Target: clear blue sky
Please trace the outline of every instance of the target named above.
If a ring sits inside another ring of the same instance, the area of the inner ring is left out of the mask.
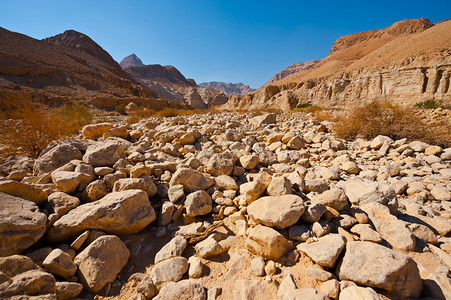
[[[112,55],[118,62],[131,53],[136,53],[145,64],[175,65],[187,78],[194,78],[198,83],[208,81],[241,82],[255,88],[261,86],[276,73],[291,64],[325,57],[336,39],[341,36],[357,32],[386,27],[401,19],[425,17],[434,22],[451,17],[451,0],[368,1],[291,1],[181,0],[177,1],[167,0],[130,1],[100,0],[55,1],[39,0],[0,0],[0,26],[39,39],[55,35],[71,29],[85,33]]]

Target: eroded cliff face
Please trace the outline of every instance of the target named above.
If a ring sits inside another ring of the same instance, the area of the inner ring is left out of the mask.
[[[389,101],[396,104],[405,105],[413,105],[418,102],[432,99],[446,103],[451,103],[451,90],[450,86],[451,66],[451,22],[446,22],[432,27],[425,20],[404,20],[384,29],[372,31],[362,34],[355,34],[357,38],[352,35],[345,38],[338,39],[334,45],[328,57],[312,69],[290,75],[282,80],[261,88],[254,93],[243,97],[231,96],[226,106],[229,110],[237,107],[243,109],[269,109],[273,108],[288,110],[299,104],[309,102],[313,104],[324,106],[351,106],[374,101]],[[343,43],[350,40],[354,42]]]

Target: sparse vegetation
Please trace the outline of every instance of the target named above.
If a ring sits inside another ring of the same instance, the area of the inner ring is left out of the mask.
[[[81,103],[72,101],[63,106],[58,112],[58,113],[66,124],[68,126],[72,128],[72,132],[76,132],[84,126],[92,122],[93,116],[88,107]]]
[[[435,109],[439,107],[440,107],[440,103],[437,102],[437,101],[430,99],[431,100],[421,101],[415,104],[415,107],[419,108],[430,109]]]
[[[305,108],[312,106],[312,103],[310,102],[304,102],[306,103],[301,103],[296,106],[296,108],[300,109]]]
[[[126,107],[125,109],[126,105],[124,104],[120,104],[115,107],[115,111],[122,115],[126,115],[127,114],[126,111]]]
[[[388,136],[394,140],[405,138],[409,140],[418,140],[433,144],[441,145],[449,147],[451,144],[451,125],[443,125],[432,127],[425,123],[415,114],[413,110],[405,107],[401,107],[387,103],[376,102],[363,106],[357,107],[349,112],[349,116],[340,118],[334,126],[334,130],[338,137],[350,140],[360,137],[367,139],[372,139],[379,135],[383,135]]]
[[[61,139],[74,133],[89,121],[93,119],[87,108],[73,103],[65,106],[59,110],[51,109],[37,101],[30,96],[17,94],[2,97],[1,102],[3,111],[0,129],[0,145],[6,148],[4,155],[24,154],[36,158],[47,146],[52,141]]]

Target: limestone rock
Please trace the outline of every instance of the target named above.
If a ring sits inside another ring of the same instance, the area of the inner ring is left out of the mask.
[[[86,152],[83,157],[83,161],[88,164],[92,165],[93,167],[97,167],[112,166],[121,158],[125,158],[125,154],[123,146],[120,143],[112,141],[108,141],[106,142],[100,142],[96,144],[92,145],[87,148]]]
[[[3,193],[27,199],[39,205],[44,203],[48,197],[47,193],[41,189],[33,185],[19,182],[12,180],[5,180],[0,182],[0,192]]]
[[[30,201],[5,194],[0,192],[0,256],[6,256],[19,253],[32,245],[42,237],[45,232],[47,219],[45,215],[39,211],[37,205]]]
[[[195,170],[190,169],[186,168],[183,168],[176,171],[173,175],[170,182],[170,186],[181,184],[183,185],[185,192],[190,193],[200,190],[205,190],[214,184],[214,180],[208,178],[203,174]]]
[[[206,191],[200,190],[187,195],[184,205],[188,216],[196,216],[208,214],[212,211],[212,200],[210,196]]]
[[[82,154],[78,148],[72,145],[68,144],[62,144],[54,147],[50,150],[40,155],[36,160],[34,164],[34,172],[37,176],[54,170],[68,163],[72,160],[82,160]]]
[[[319,265],[325,267],[333,267],[340,254],[344,247],[346,243],[345,237],[339,234],[329,234],[318,239],[318,241],[309,244],[305,243],[302,243],[297,246],[298,250],[307,254],[311,258]]]
[[[109,123],[96,123],[98,124],[93,124],[85,125],[82,129],[82,134],[84,138],[95,140],[99,137],[103,136],[103,134],[113,127],[113,124]]]
[[[51,212],[55,213],[60,217],[79,205],[80,201],[77,197],[74,197],[62,192],[55,192],[50,195],[46,204],[46,208]]]
[[[78,275],[85,288],[93,292],[99,292],[106,284],[114,281],[117,275],[126,264],[130,255],[130,252],[125,245],[117,236],[109,235],[101,236],[93,242],[85,249],[75,257],[74,261],[78,266]]]
[[[77,269],[77,267],[70,256],[65,252],[60,249],[54,249],[45,259],[43,262],[43,266],[51,273],[62,277],[67,279],[74,275]]]
[[[255,254],[260,255],[268,259],[276,260],[291,250],[293,246],[291,242],[278,232],[271,228],[262,225],[258,225],[250,230],[248,236],[246,240],[246,247]]]
[[[19,255],[14,255],[6,257],[0,257],[0,268],[3,282],[0,285],[0,298],[5,299],[11,299],[9,298],[17,299],[23,295],[34,296],[39,299],[43,298],[47,295],[51,296],[55,294],[56,288],[55,284],[56,280],[51,274],[43,271],[27,257]],[[17,298],[13,296],[18,296]]]
[[[80,183],[81,178],[81,174],[77,172],[63,171],[55,171],[51,173],[53,183],[58,187],[58,189],[65,193],[71,194],[75,192],[77,188]]]
[[[258,223],[268,226],[283,229],[295,224],[304,212],[304,205],[301,197],[294,195],[285,195],[281,196],[271,196],[263,197],[255,201],[248,206],[247,211],[250,217],[254,219]]]
[[[200,258],[192,256],[188,259],[189,267],[188,273],[190,278],[198,278],[202,276],[203,270],[203,266],[202,261]]]
[[[172,281],[176,282],[180,280],[184,274],[188,271],[188,260],[184,257],[175,257],[162,261],[155,265],[151,272],[151,277],[153,282],[159,289],[162,285],[167,282]]]
[[[148,196],[144,191],[138,190],[128,190],[126,191],[111,193],[97,201],[81,205],[74,209],[54,223],[47,233],[47,238],[51,241],[63,241],[77,236],[86,230],[91,229],[101,230],[113,234],[126,234],[135,233],[146,227],[148,224],[156,219],[155,211],[148,200]]]
[[[213,155],[209,160],[206,166],[206,169],[208,173],[214,176],[227,175],[231,175],[236,161],[239,158],[232,152],[223,152],[225,153],[217,154]]]
[[[206,294],[203,285],[200,281],[192,279],[183,280],[178,282],[170,282],[165,285],[160,291],[158,295],[153,300],[206,300]]]
[[[290,180],[288,178],[281,176],[282,177],[277,177],[272,179],[271,182],[267,188],[267,191],[268,195],[273,196],[280,196],[288,194],[292,194],[292,189]]]
[[[81,292],[83,288],[83,285],[79,283],[73,282],[56,282],[56,291],[57,299],[60,300],[72,299],[77,297]]]
[[[139,189],[144,191],[148,194],[149,198],[154,197],[157,193],[157,188],[152,180],[148,176],[145,178],[126,178],[120,179],[114,183],[113,190],[113,192],[115,192],[133,189]]]
[[[345,193],[341,189],[337,188],[333,188],[331,189],[326,191],[318,195],[312,199],[312,202],[318,202],[323,204],[323,205],[331,207],[339,211],[348,206],[348,198],[347,198]]]
[[[355,286],[352,286],[344,288],[340,294],[340,299],[347,300],[382,300],[382,298],[371,288],[367,287],[367,288]]]
[[[166,244],[156,253],[155,258],[155,264],[156,264],[163,260],[177,256],[181,256],[187,245],[187,242],[185,238],[179,235],[177,235],[170,241]]]
[[[259,257],[255,257],[257,258],[252,259],[250,263],[249,269],[248,271],[251,275],[260,277],[264,275],[265,273],[265,269],[264,271],[265,266],[265,262],[264,262],[263,258]]]
[[[397,252],[380,245],[369,242],[364,242],[356,241],[347,243],[346,251],[342,261],[337,270],[340,280],[350,280],[360,285],[380,288],[397,293],[400,298],[414,297],[418,297],[422,290],[422,283],[416,263],[407,255]]]
[[[346,189],[345,193],[351,203],[355,205],[362,205],[369,202],[378,202],[384,205],[386,205],[396,197],[396,194],[393,188],[386,184],[375,182],[355,180],[350,180],[352,181],[346,182]]]
[[[203,258],[206,258],[220,254],[226,251],[228,249],[224,249],[214,238],[211,234],[210,236],[195,245],[196,255]]]

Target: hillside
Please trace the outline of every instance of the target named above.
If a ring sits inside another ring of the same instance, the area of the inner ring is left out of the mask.
[[[0,93],[30,93],[37,94],[50,99],[72,98],[80,99],[110,97],[121,98],[141,96],[147,97],[151,95],[151,91],[129,77],[112,58],[109,54],[87,36],[74,31],[67,31],[63,34],[40,41],[27,36],[0,28]]]
[[[310,102],[316,104],[326,106],[347,106],[375,100],[390,101],[405,105],[412,105],[420,101],[431,99],[447,102],[451,102],[451,89],[449,89],[449,76],[451,61],[451,21],[434,24],[425,19],[405,20],[398,22],[387,28],[348,35],[340,38],[335,42],[328,56],[310,69],[292,74],[245,97],[231,97],[228,106],[233,107],[269,108],[278,107],[289,109],[300,103]]]
[[[229,96],[232,95],[245,95],[247,94],[255,91],[255,89],[250,88],[250,86],[242,84],[243,83],[231,83],[219,82],[213,81],[215,82],[208,82],[200,83],[199,85],[200,87],[211,88],[218,90]]]

